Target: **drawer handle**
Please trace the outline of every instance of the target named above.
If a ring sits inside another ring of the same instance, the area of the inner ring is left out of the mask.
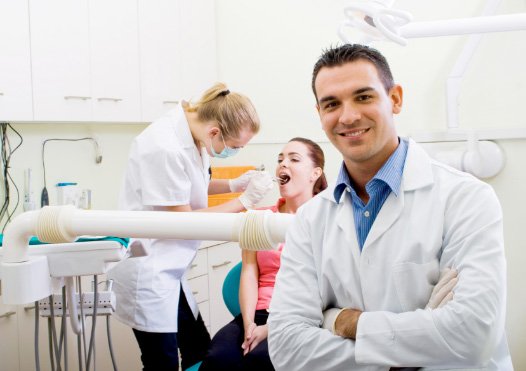
[[[200,292],[196,291],[192,291],[193,296],[194,295],[196,295]]]
[[[31,306],[25,306],[24,309],[25,311],[34,310],[35,308],[35,306],[33,305]]]
[[[198,264],[191,264],[190,269],[192,269],[198,266],[196,265]]]
[[[3,96],[5,94],[2,92],[0,92],[0,96]]]
[[[216,265],[212,265],[213,270],[214,269],[227,265],[231,263],[231,261],[227,260],[229,261],[223,261],[225,262]]]
[[[88,100],[92,98],[88,96],[64,96],[65,101],[66,100],[73,99],[84,100]]]
[[[99,101],[110,101],[119,102],[123,100],[124,99],[119,98],[105,97],[100,97],[96,99]]]
[[[180,102],[176,100],[166,100],[161,103],[166,104],[177,104]]]
[[[7,318],[17,313],[14,311],[9,311],[0,315],[0,318]]]

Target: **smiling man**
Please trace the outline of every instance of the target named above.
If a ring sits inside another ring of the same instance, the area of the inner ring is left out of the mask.
[[[388,370],[393,367],[457,369],[513,370],[504,331],[506,289],[506,279],[501,206],[491,187],[475,178],[433,160],[411,139],[397,137],[394,116],[402,110],[403,90],[394,81],[386,60],[377,50],[360,45],[346,45],[325,51],[314,67],[312,85],[323,130],[344,159],[336,182],[301,208],[287,234],[287,250],[283,252],[269,317],[269,351],[276,370]],[[438,289],[445,283],[446,292],[455,284],[454,297]],[[441,278],[441,273],[450,268],[454,270]]]

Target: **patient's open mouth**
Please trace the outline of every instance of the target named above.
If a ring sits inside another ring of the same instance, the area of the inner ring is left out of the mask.
[[[289,182],[290,180],[290,176],[289,176],[285,174],[281,174],[280,176],[279,174],[278,180],[281,185],[283,185]]]

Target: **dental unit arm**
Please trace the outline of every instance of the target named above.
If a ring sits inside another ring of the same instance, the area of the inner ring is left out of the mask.
[[[209,213],[142,211],[111,211],[81,210],[71,206],[48,206],[39,210],[26,212],[16,217],[7,228],[4,236],[2,269],[3,299],[6,304],[23,304],[36,301],[48,296],[52,293],[52,275],[50,271],[47,256],[28,254],[28,240],[35,235],[43,242],[57,243],[72,242],[80,235],[101,235],[124,236],[134,238],[194,239],[203,240],[230,241],[239,242],[242,249],[257,250],[269,250],[277,247],[280,242],[284,241],[286,230],[294,216],[287,214],[273,213],[268,210],[253,211],[245,213]]]

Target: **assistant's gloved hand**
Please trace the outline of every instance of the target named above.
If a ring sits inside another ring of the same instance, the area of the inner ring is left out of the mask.
[[[245,191],[240,195],[239,200],[247,210],[253,209],[259,201],[261,201],[268,192],[273,188],[273,184],[272,177],[268,172],[264,171],[256,171],[256,174],[252,175],[250,180],[247,186]]]
[[[458,272],[454,269],[449,268],[445,268],[440,274],[440,278],[435,286],[432,291],[431,296],[426,306],[426,309],[433,309],[440,308],[448,302],[453,299],[453,289],[458,281]]]
[[[231,192],[241,192],[245,191],[250,180],[254,175],[258,173],[258,171],[254,170],[249,170],[237,178],[231,179],[229,181],[229,187]]]

